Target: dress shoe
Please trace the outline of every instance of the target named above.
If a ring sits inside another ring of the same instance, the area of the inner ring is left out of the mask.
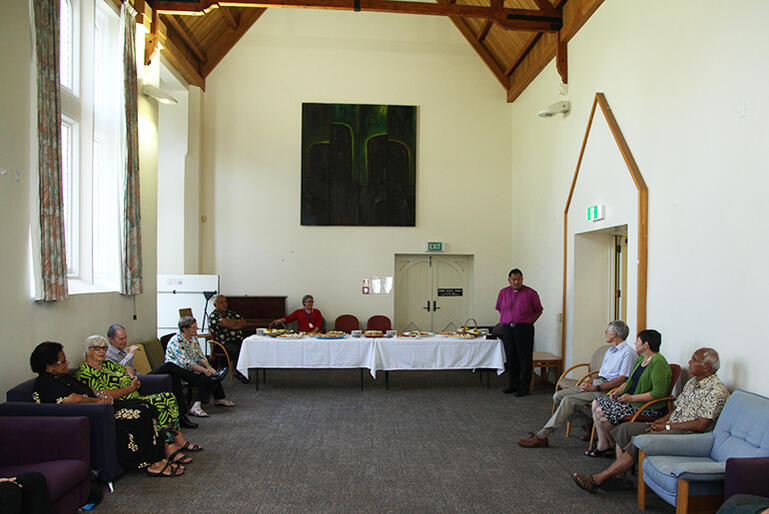
[[[187,416],[188,415],[182,415],[179,417],[179,421],[182,428],[193,429],[197,428],[198,424],[191,421]]]
[[[541,437],[536,434],[531,434],[530,438],[518,440],[518,443],[520,446],[528,448],[547,447],[549,446],[549,442],[547,437]]]
[[[236,379],[238,379],[241,383],[245,384],[249,384],[251,382],[249,378],[238,371],[236,370],[232,373],[234,374]]]

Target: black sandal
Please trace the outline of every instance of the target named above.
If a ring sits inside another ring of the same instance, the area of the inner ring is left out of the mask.
[[[588,449],[584,454],[585,456],[592,457],[614,458],[615,454],[615,450],[611,448],[606,449],[602,450],[595,449],[595,450]]]
[[[192,458],[186,456],[182,453],[182,449],[177,449],[166,458],[171,462],[175,464],[182,464],[186,465],[192,462]]]
[[[203,447],[196,444],[193,444],[188,441],[177,451],[187,450],[185,451],[194,452],[198,452],[203,451]]]
[[[577,486],[590,493],[595,494],[597,487],[598,487],[592,475],[586,474],[572,473],[570,476]]]
[[[147,467],[147,474],[152,477],[173,477],[180,476],[184,474],[184,470],[180,464],[176,464],[167,459],[167,461],[163,468],[158,472],[151,472]],[[166,469],[169,469],[170,466],[170,473],[165,473]]]

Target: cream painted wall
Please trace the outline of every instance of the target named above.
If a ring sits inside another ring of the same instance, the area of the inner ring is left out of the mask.
[[[141,145],[142,220],[144,233],[143,250],[145,281],[145,293],[136,298],[137,321],[132,320],[133,300],[116,294],[96,294],[72,296],[68,300],[54,304],[36,304],[30,299],[28,236],[30,217],[30,176],[29,163],[31,119],[30,110],[30,82],[29,73],[31,54],[29,31],[28,3],[24,0],[10,0],[3,3],[3,15],[0,19],[0,47],[14,50],[0,52],[0,69],[4,72],[0,85],[0,167],[6,168],[10,173],[0,176],[0,214],[2,221],[0,232],[0,279],[2,290],[0,297],[0,347],[3,357],[0,361],[0,395],[16,384],[33,376],[29,368],[29,356],[36,343],[48,339],[61,341],[71,362],[78,363],[83,359],[81,351],[84,338],[93,333],[105,333],[109,323],[118,322],[125,324],[132,340],[153,337],[155,330],[156,306],[155,181],[157,162],[155,126],[156,108],[140,98],[140,139]],[[17,170],[20,174],[19,182],[14,181]]]
[[[448,19],[426,17],[284,9],[269,9],[209,76],[204,100],[202,213],[208,220],[202,227],[202,273],[219,273],[224,294],[288,295],[287,309],[297,309],[303,293],[315,294],[316,305],[331,322],[339,313],[354,313],[363,321],[373,314],[393,315],[392,296],[361,295],[361,280],[367,277],[393,275],[394,254],[423,252],[425,240],[446,241],[449,253],[473,254],[475,263],[472,314],[482,324],[499,320],[494,308],[498,289],[506,285],[506,274],[512,266],[509,221],[512,217],[510,163],[511,120],[503,89]],[[416,105],[418,129],[416,227],[300,227],[301,102],[378,103]]]
[[[513,181],[525,192],[514,208],[512,233],[515,241],[512,259],[530,267],[528,282],[538,284],[546,308],[561,300],[562,213],[594,94],[604,92],[649,188],[649,267],[647,325],[663,332],[662,352],[672,361],[685,364],[693,350],[706,344],[718,349],[722,357],[721,377],[730,385],[769,395],[769,378],[764,371],[763,357],[767,337],[763,328],[769,287],[765,278],[769,222],[766,212],[769,183],[766,167],[769,150],[769,131],[765,128],[769,107],[767,96],[769,35],[761,26],[769,14],[769,4],[760,0],[741,0],[727,10],[717,1],[640,2],[617,0],[604,3],[569,44],[569,85],[572,113],[564,119],[539,120],[534,113],[555,100],[559,81],[552,62],[512,106]],[[539,334],[557,341],[561,327],[552,316],[538,323]],[[595,327],[597,344],[604,327]]]

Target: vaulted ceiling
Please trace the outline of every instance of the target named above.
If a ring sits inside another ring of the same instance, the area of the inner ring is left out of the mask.
[[[445,16],[450,19],[498,80],[506,93],[508,102],[512,102],[554,57],[563,82],[568,83],[568,42],[604,0],[439,0],[435,3],[428,1],[380,0],[233,0],[132,0],[139,15],[137,21],[144,24],[149,33],[145,36],[147,49],[145,60],[151,59],[159,42],[162,53],[188,83],[205,89],[205,79],[243,35],[254,26],[267,8],[302,8],[397,13],[402,15]]]

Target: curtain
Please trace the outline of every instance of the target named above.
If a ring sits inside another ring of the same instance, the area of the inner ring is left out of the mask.
[[[135,38],[136,24],[135,19],[136,13],[128,2],[124,2],[121,8],[124,96],[124,117],[125,125],[123,151],[124,159],[125,187],[123,201],[121,294],[134,295],[143,293],[140,202],[140,181],[138,127],[138,89]]]
[[[40,272],[42,280],[42,293],[39,299],[45,302],[53,302],[66,299],[68,295],[63,208],[61,139],[61,104],[59,86],[59,0],[34,0],[34,12],[37,94],[37,145],[39,182]]]

